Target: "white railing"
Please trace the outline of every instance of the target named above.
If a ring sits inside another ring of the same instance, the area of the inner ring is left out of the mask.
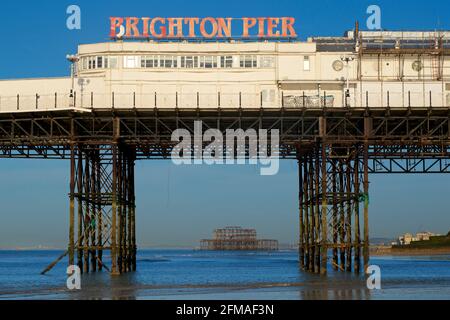
[[[44,94],[26,95],[22,95],[18,94],[13,96],[0,96],[0,112],[28,111],[38,110],[39,111],[43,111],[53,109],[73,108],[73,98],[68,94],[58,94]]]
[[[48,111],[62,109],[86,109],[84,110],[107,108],[126,109],[137,108],[141,109],[150,108],[265,108],[336,108],[346,106],[353,108],[383,108],[388,107],[392,108],[439,107],[450,107],[450,93],[444,94],[437,92],[415,92],[411,91],[399,92],[393,91],[352,93],[348,99],[343,98],[342,92],[323,93],[323,95],[303,93],[299,94],[293,94],[288,91],[284,91],[274,97],[266,98],[263,93],[160,93],[156,92],[140,94],[132,93],[118,93],[114,92],[109,94],[97,93],[82,93],[76,92],[72,95],[67,93],[23,95],[0,95],[0,112]]]
[[[0,95],[0,112],[47,111],[61,109],[67,109],[118,108],[178,108],[234,108],[239,107],[246,108],[277,107],[281,104],[275,101],[265,101],[263,95],[258,93],[157,93],[157,92],[141,94],[131,93],[120,93],[114,92],[109,94],[97,93],[83,93],[75,92],[74,95],[57,93],[51,94],[44,94],[4,96]]]

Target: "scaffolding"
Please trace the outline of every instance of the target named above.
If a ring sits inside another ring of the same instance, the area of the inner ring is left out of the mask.
[[[263,251],[274,251],[278,250],[278,241],[270,239],[257,239],[257,233],[255,229],[246,229],[236,226],[231,226],[225,228],[213,230],[214,239],[203,239],[200,246],[201,250],[214,250],[223,251],[234,250]]]
[[[441,31],[429,32],[362,32],[356,31],[353,36],[355,43],[355,51],[359,55],[358,76],[358,80],[365,78],[362,73],[362,64],[364,56],[369,56],[376,57],[378,68],[378,80],[383,80],[383,60],[385,56],[396,57],[397,65],[397,80],[403,81],[407,79],[405,72],[405,56],[415,56],[419,64],[414,65],[414,70],[418,73],[414,75],[414,79],[437,81],[443,81],[446,67],[444,58],[450,55],[450,33]],[[425,63],[425,59],[428,59],[429,63]]]

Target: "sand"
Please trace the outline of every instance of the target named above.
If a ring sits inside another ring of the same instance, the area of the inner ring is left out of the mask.
[[[388,255],[399,256],[410,256],[431,255],[450,255],[450,247],[434,248],[424,248],[422,249],[414,248],[394,249],[389,246],[375,246],[370,248],[370,256],[384,256]]]

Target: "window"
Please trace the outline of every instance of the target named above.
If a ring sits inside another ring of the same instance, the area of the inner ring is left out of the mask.
[[[117,68],[118,66],[118,59],[119,58],[111,56],[113,57],[108,57],[109,68]]]
[[[231,56],[221,56],[220,59],[221,62],[220,63],[221,68],[232,68],[233,66],[233,57]]]
[[[303,65],[303,70],[306,71],[310,71],[310,57],[308,56],[304,56]]]
[[[181,58],[181,67],[184,68],[198,68],[198,57],[196,56],[184,56],[182,57]]]
[[[159,66],[158,61],[158,56],[143,56],[141,59],[141,67],[144,68],[156,68]]]
[[[217,57],[215,56],[201,56],[200,59],[200,68],[217,68]]]
[[[124,68],[138,68],[140,65],[139,60],[140,62],[140,57],[138,56],[125,56],[124,59]]]
[[[160,67],[169,68],[177,68],[177,57],[175,56],[161,56],[160,61]]]
[[[87,70],[88,68],[87,69],[88,60],[85,56],[83,59],[82,57],[82,70]]]
[[[260,67],[263,68],[273,68],[275,66],[275,62],[274,57],[270,56],[261,56],[260,63]]]
[[[81,58],[79,65],[80,70],[89,70],[100,69],[117,68],[117,57],[103,56],[93,56],[89,57],[85,57]]]
[[[88,60],[88,68],[89,70],[94,69],[96,69],[96,58],[94,57],[89,57]]]
[[[103,68],[103,58],[102,56],[98,56],[97,59],[97,68]]]
[[[240,67],[243,68],[257,68],[257,56],[253,55],[249,55],[245,56],[241,56],[240,59]]]

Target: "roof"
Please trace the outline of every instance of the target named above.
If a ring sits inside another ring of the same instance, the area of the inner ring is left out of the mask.
[[[315,37],[309,38],[309,41],[317,44],[317,51],[344,52],[342,51],[354,52],[358,41],[360,41],[363,48],[368,50],[391,49],[405,49],[409,50],[416,49],[450,49],[450,31],[359,31],[357,40],[355,31],[347,31],[344,37]]]
[[[135,41],[118,41],[116,42],[109,42],[86,44],[79,45],[78,52],[81,55],[95,53],[118,52],[116,53],[125,52],[200,52],[263,52],[316,52],[316,44],[309,42],[280,42],[264,41],[242,42],[178,42],[161,42],[153,41],[149,42]]]

